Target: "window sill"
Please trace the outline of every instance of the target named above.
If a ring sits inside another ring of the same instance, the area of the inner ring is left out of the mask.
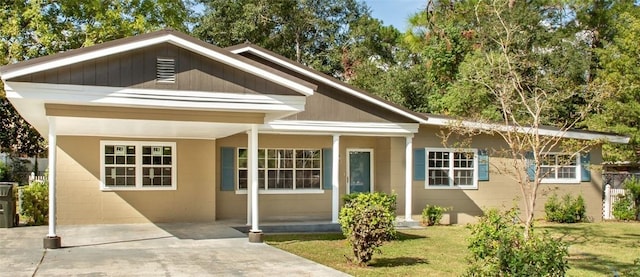
[[[284,189],[280,190],[276,189],[266,190],[261,189],[260,191],[259,189],[259,194],[323,194],[325,191],[321,189],[309,189],[293,190],[289,189],[285,190]],[[236,190],[235,193],[243,195],[248,193],[248,191],[246,190]]]
[[[101,187],[100,190],[104,192],[117,191],[174,191],[178,189],[175,187]]]
[[[540,180],[541,185],[542,184],[573,184],[577,185],[581,183],[582,182],[578,179],[544,179],[544,178]]]
[[[430,190],[478,190],[478,187],[476,186],[466,186],[462,187],[458,186],[426,186],[425,189]]]

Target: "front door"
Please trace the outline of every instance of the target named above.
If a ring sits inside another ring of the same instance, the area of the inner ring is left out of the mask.
[[[373,149],[347,149],[348,162],[347,181],[348,182],[347,193],[362,192],[372,192],[373,184]]]

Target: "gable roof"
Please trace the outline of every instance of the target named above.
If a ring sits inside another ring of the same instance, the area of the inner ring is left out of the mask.
[[[268,67],[247,58],[231,53],[226,50],[202,41],[175,30],[166,29],[149,33],[111,41],[92,46],[75,49],[51,55],[32,59],[0,67],[0,75],[3,81],[30,74],[45,71],[102,57],[142,48],[153,45],[164,43],[169,43],[231,66],[289,88],[305,96],[312,95],[317,88],[315,85],[290,75]]]
[[[346,83],[302,64],[289,59],[271,51],[250,43],[246,43],[224,48],[235,54],[248,53],[255,55],[261,58],[279,65],[298,73],[335,88],[343,92],[365,101],[413,120],[422,124],[426,124],[427,122],[425,115],[414,112],[404,107],[395,104]]]

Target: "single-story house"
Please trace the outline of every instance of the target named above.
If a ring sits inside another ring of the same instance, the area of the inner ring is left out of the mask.
[[[467,149],[444,148],[438,133],[449,124],[445,117],[415,113],[255,45],[245,44],[223,49],[172,30],[162,30],[12,64],[0,68],[7,97],[21,115],[43,135],[48,136],[51,209],[49,237],[55,237],[55,224],[135,223],[140,222],[208,222],[231,219],[245,220],[257,233],[259,221],[280,220],[324,220],[337,222],[342,196],[354,192],[378,191],[398,194],[398,215],[406,221],[419,220],[421,211],[427,203],[453,207],[444,220],[450,223],[471,222],[486,207],[510,206],[521,192],[508,175],[490,172],[487,161],[492,159],[484,150],[502,143],[498,137],[479,135]],[[582,195],[587,200],[587,214],[597,221],[601,218],[602,174],[585,164],[598,165],[602,162],[601,149],[596,146],[587,157],[562,167],[564,173],[547,178],[545,186]],[[625,143],[628,137],[591,132],[570,131],[562,134],[567,137]],[[550,136],[558,133],[552,129],[542,131]],[[560,167],[552,162],[548,167]]]

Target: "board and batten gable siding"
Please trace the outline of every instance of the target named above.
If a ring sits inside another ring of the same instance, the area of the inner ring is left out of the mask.
[[[35,73],[12,79],[12,81],[42,83],[83,85],[96,86],[123,87],[148,89],[184,90],[252,94],[301,95],[288,88],[225,64],[210,59],[201,55],[168,43],[164,43],[124,53],[116,54],[76,64],[61,67],[56,69]],[[156,64],[157,58],[175,58],[176,83],[156,83]]]
[[[426,204],[435,205],[452,208],[451,212],[447,211],[442,223],[463,224],[477,221],[477,217],[481,215],[483,209],[491,208],[508,209],[517,204],[522,208],[522,198],[519,186],[513,178],[514,174],[511,171],[511,159],[495,156],[492,151],[507,147],[500,137],[487,135],[479,135],[472,139],[470,148],[481,150],[488,150],[489,173],[487,181],[479,180],[477,189],[425,189],[425,176],[417,176],[423,179],[413,177],[413,198],[412,207],[415,219],[420,219],[416,214],[424,208]],[[535,212],[536,218],[544,218],[544,204],[549,196],[554,192],[561,196],[567,194],[582,195],[586,204],[586,213],[589,218],[595,221],[602,221],[602,176],[597,166],[602,163],[601,147],[596,147],[590,151],[590,165],[597,165],[590,168],[591,180],[573,184],[541,184],[539,188]],[[443,127],[422,125],[413,140],[414,153],[421,149],[428,148],[444,148],[440,133]],[[449,142],[451,144],[457,142],[452,135]]]
[[[245,57],[275,69],[318,86],[316,93],[308,98],[306,107],[304,111],[284,119],[287,120],[307,120],[330,121],[374,122],[383,122],[412,123],[413,121],[394,112],[385,109],[335,88],[277,64],[247,52],[239,54]]]

